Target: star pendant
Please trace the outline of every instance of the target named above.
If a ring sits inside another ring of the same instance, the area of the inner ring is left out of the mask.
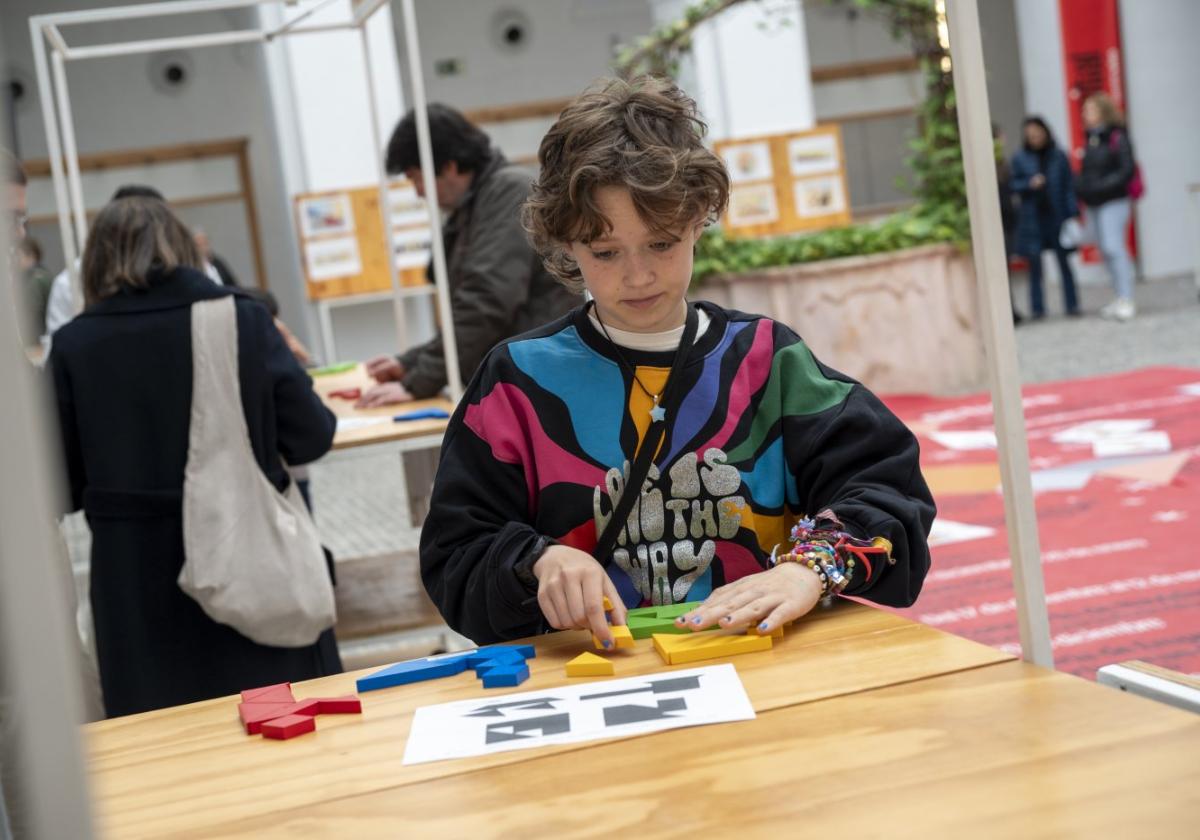
[[[665,409],[656,404],[649,412],[652,422],[665,421]]]

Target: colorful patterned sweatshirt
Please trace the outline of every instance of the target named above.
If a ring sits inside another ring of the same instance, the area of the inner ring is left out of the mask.
[[[927,538],[934,514],[933,501],[919,469],[917,440],[885,406],[862,385],[820,364],[797,334],[781,323],[699,302],[712,321],[680,369],[682,398],[667,416],[667,433],[610,557],[601,559],[627,607],[704,600],[716,587],[766,569],[773,547],[786,551],[790,529],[801,516],[831,508],[855,536],[888,538],[893,561],[857,571],[844,593],[899,607],[914,603],[929,565]],[[665,384],[675,352],[617,351],[580,308],[554,322],[495,347],[474,376],[447,430],[420,550],[423,583],[450,626],[479,643],[529,636],[546,628],[535,597],[516,576],[513,566],[544,536],[591,554],[620,494],[639,443],[649,426],[652,401],[625,365],[633,366],[645,389],[657,394]]]

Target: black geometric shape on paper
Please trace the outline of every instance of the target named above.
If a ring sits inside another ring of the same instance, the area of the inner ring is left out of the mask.
[[[681,712],[687,709],[686,699],[682,698],[664,698],[654,707],[634,705],[627,705],[608,707],[604,710],[605,725],[609,727],[641,722],[664,719],[675,717],[670,712]]]

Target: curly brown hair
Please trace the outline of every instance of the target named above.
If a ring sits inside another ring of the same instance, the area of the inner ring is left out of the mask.
[[[629,81],[613,79],[596,82],[567,105],[541,142],[538,155],[541,172],[524,207],[523,222],[548,270],[574,291],[583,291],[582,273],[567,248],[570,242],[589,242],[609,233],[612,224],[599,210],[594,199],[597,188],[614,186],[626,188],[641,219],[653,230],[673,238],[683,226],[701,221],[712,223],[721,215],[728,201],[729,179],[722,161],[702,144],[707,127],[698,115],[695,102],[669,80],[644,75]]]

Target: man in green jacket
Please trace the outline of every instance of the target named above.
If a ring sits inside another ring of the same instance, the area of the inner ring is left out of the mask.
[[[437,204],[447,215],[443,236],[461,377],[465,385],[490,349],[497,343],[555,319],[583,301],[581,297],[565,288],[544,268],[521,226],[521,210],[533,182],[530,173],[508,162],[486,135],[452,107],[431,103],[428,112],[436,178]],[[435,396],[448,382],[441,334],[396,356],[381,356],[367,362],[367,371],[380,383],[365,393],[358,404],[362,407],[387,405]],[[398,124],[387,146],[386,167],[390,174],[404,174],[424,197],[424,185],[420,170],[414,113],[410,111]]]

